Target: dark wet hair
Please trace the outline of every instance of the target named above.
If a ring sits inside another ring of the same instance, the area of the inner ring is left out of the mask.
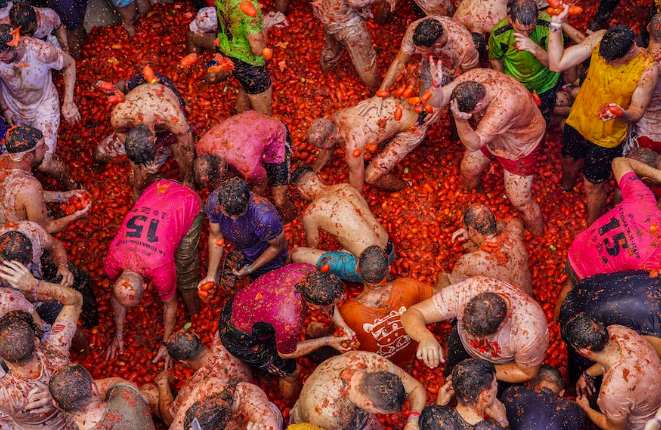
[[[467,81],[459,84],[452,91],[450,98],[452,100],[457,100],[457,104],[460,111],[466,113],[473,111],[478,103],[486,96],[486,88],[481,84],[475,81]]]
[[[659,154],[654,151],[647,148],[639,147],[634,148],[627,152],[626,158],[632,159],[638,161],[651,167],[656,169],[658,165],[659,158]]]
[[[19,231],[14,230],[6,232],[0,236],[0,260],[5,261],[16,261],[27,266],[32,261],[33,255],[33,245],[30,239],[23,233]]]
[[[218,196],[219,202],[224,211],[231,216],[242,215],[247,209],[250,198],[250,191],[248,185],[244,179],[235,177],[226,181],[219,187]]]
[[[551,383],[555,385],[560,389],[562,389],[564,384],[563,378],[561,372],[557,369],[553,367],[546,364],[542,364],[539,371],[537,375],[529,381],[529,385],[533,387],[537,386],[543,382],[547,382]]]
[[[606,60],[611,61],[619,59],[625,56],[629,51],[635,42],[635,33],[631,28],[625,25],[617,25],[608,29],[601,40],[599,48],[599,55]]]
[[[208,177],[210,181],[215,181],[220,179],[220,165],[224,162],[223,158],[215,154],[206,153],[197,157],[196,160],[198,163],[203,161],[205,167],[202,172]]]
[[[389,372],[368,372],[362,379],[359,388],[360,392],[371,400],[375,408],[385,411],[399,412],[403,407],[407,399],[405,389],[401,380],[397,375]]]
[[[484,390],[490,388],[496,373],[495,365],[483,359],[471,358],[463,361],[455,366],[452,371],[452,383],[457,401],[463,405],[476,405],[480,395]]]
[[[6,148],[8,153],[20,153],[31,150],[36,147],[39,140],[43,138],[43,135],[41,131],[31,126],[16,126],[11,128],[7,132],[5,142]]]
[[[496,218],[492,211],[485,205],[481,204],[473,204],[466,209],[463,215],[463,222],[468,227],[473,227],[478,232],[484,235],[495,235],[497,232],[497,223]]]
[[[186,412],[184,420],[184,430],[191,430],[193,421],[196,417],[201,428],[205,430],[224,430],[230,421],[237,387],[239,380],[235,379],[230,381],[226,388],[223,391],[217,392],[194,403],[190,406]]]
[[[5,52],[13,48],[7,44],[14,40],[14,36],[12,33],[13,29],[11,25],[7,24],[0,24],[0,52]],[[4,7],[8,4],[5,2],[5,6],[1,6]]]
[[[370,246],[361,253],[359,259],[359,267],[358,271],[363,281],[374,284],[382,281],[387,276],[389,269],[388,257],[382,248],[378,246]]]
[[[0,318],[0,356],[6,361],[12,364],[20,366],[25,364],[33,358],[36,351],[35,339],[38,335],[39,331],[31,315],[24,311],[13,311],[6,314]]]
[[[581,313],[562,325],[561,333],[563,340],[576,349],[587,349],[593,352],[598,352],[603,351],[609,340],[609,334],[606,326],[600,321],[596,320],[586,314]]]
[[[462,319],[462,323],[465,329],[471,336],[484,337],[495,334],[502,323],[505,319],[508,311],[506,301],[499,295],[492,292],[486,292],[477,295],[471,299],[465,307]]]
[[[443,34],[444,30],[440,22],[432,18],[428,18],[419,23],[414,31],[413,38],[414,45],[428,48],[433,46],[436,42]]]
[[[154,161],[156,153],[156,136],[146,125],[140,124],[129,131],[125,141],[125,150],[128,158],[134,163],[140,165]]]
[[[313,168],[310,165],[304,164],[297,167],[296,168],[292,174],[291,179],[291,185],[296,186],[299,180],[307,173],[314,172]]]
[[[24,2],[15,2],[13,5],[9,15],[12,27],[21,27],[20,34],[29,36],[34,34],[34,30],[30,33],[24,32],[23,30],[30,27],[34,27],[36,30],[37,20],[37,16],[34,7]]]
[[[296,290],[303,298],[308,303],[320,306],[328,306],[332,304],[337,300],[343,297],[344,293],[344,285],[342,281],[334,275],[329,273],[316,272],[309,274],[304,282],[296,285]]]
[[[92,387],[94,380],[91,375],[82,365],[76,364],[72,364],[58,370],[51,376],[49,384],[49,390],[53,399],[62,410],[69,413],[84,412],[93,401],[95,396]]]
[[[337,126],[333,122],[328,119],[324,118],[318,118],[313,121],[308,130],[308,141],[316,147],[320,147],[322,143],[329,139],[337,130]]]
[[[171,358],[178,361],[187,360],[193,360],[199,358],[206,348],[202,343],[200,339],[196,334],[186,331],[180,331],[172,334],[165,345]]]
[[[511,5],[509,14],[512,20],[517,22],[522,25],[526,26],[538,23],[537,22],[538,16],[538,11],[537,4],[532,0],[515,0]]]

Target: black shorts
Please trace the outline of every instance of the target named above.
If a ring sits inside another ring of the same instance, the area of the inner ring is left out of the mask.
[[[239,81],[246,92],[252,95],[261,93],[267,90],[271,87],[271,81],[269,72],[266,66],[256,66],[252,65],[233,57],[228,57],[234,64],[233,76]]]
[[[613,148],[605,148],[591,142],[586,139],[575,129],[567,124],[564,130],[562,142],[562,156],[571,158],[575,160],[580,159],[585,159],[583,167],[583,174],[586,180],[594,184],[598,184],[604,182],[610,178],[611,172],[611,163],[613,159],[622,155],[623,143]]]
[[[280,377],[285,377],[293,373],[296,369],[296,359],[283,359],[278,353],[275,342],[275,332],[271,324],[261,323],[254,323],[251,335],[236,328],[231,321],[232,307],[234,297],[230,297],[219,317],[219,336],[223,345],[230,353],[244,362],[266,373]]]
[[[284,160],[280,163],[263,163],[265,169],[267,173],[268,183],[271,186],[285,186],[290,184],[290,175],[292,151],[292,143],[289,131],[287,128],[286,134],[286,138]]]
[[[547,124],[550,120],[554,109],[556,104],[557,94],[561,87],[562,81],[559,77],[556,85],[550,89],[538,95],[541,101],[539,108]]]

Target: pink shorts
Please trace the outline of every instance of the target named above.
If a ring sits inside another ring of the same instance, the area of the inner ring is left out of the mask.
[[[541,145],[540,145],[528,155],[518,160],[513,160],[502,158],[491,153],[486,145],[481,148],[481,152],[488,158],[491,160],[496,160],[503,168],[505,170],[515,175],[522,176],[530,176],[534,175],[536,166],[541,150]]]

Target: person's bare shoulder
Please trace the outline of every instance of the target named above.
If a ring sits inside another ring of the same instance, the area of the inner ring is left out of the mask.
[[[514,237],[521,240],[525,237],[525,231],[523,223],[519,218],[514,218],[508,222],[505,227],[503,231],[508,237]]]

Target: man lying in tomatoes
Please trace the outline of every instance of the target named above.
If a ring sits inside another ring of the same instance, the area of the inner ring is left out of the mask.
[[[390,173],[394,166],[419,145],[424,139],[428,129],[440,116],[440,111],[436,110],[416,112],[416,107],[405,100],[392,97],[373,97],[351,107],[346,108],[331,115],[330,119],[315,119],[308,131],[308,139],[310,143],[320,149],[313,166],[315,171],[319,172],[329,160],[338,144],[344,147],[346,160],[349,168],[349,183],[362,193],[365,182],[373,186],[391,191],[404,189],[408,184]],[[377,145],[391,139],[383,151],[376,155]],[[372,153],[371,162],[365,170],[365,156],[367,152]]]
[[[459,258],[455,264],[451,273],[440,273],[437,278],[437,287],[443,288],[447,286],[475,276],[487,276],[496,278],[515,286],[528,294],[532,295],[532,277],[528,262],[528,256],[524,241],[525,233],[522,222],[518,219],[512,219],[502,228],[498,225],[495,215],[485,204],[473,204],[466,209],[462,217],[464,227],[458,230],[453,234],[453,238],[464,242],[463,247],[470,251]]]
[[[194,165],[196,182],[213,190],[217,188],[230,176],[241,176],[251,185],[254,194],[264,195],[267,185],[271,186],[273,202],[286,223],[292,221],[298,214],[288,194],[292,153],[291,138],[287,126],[279,120],[256,111],[250,110],[228,118],[209,129],[200,139],[196,145],[197,158]]]
[[[325,185],[310,166],[304,165],[297,168],[294,173],[292,183],[303,197],[311,202],[303,214],[303,223],[306,233],[307,247],[301,247],[292,252],[292,261],[312,264],[322,271],[324,266],[328,266],[328,270],[343,280],[353,282],[362,282],[358,269],[358,256],[368,247],[377,246],[385,250],[391,263],[395,260],[394,245],[383,226],[377,221],[365,200],[357,190],[348,184]],[[340,251],[324,251],[319,248],[319,230],[325,231],[336,239],[344,249]]]

